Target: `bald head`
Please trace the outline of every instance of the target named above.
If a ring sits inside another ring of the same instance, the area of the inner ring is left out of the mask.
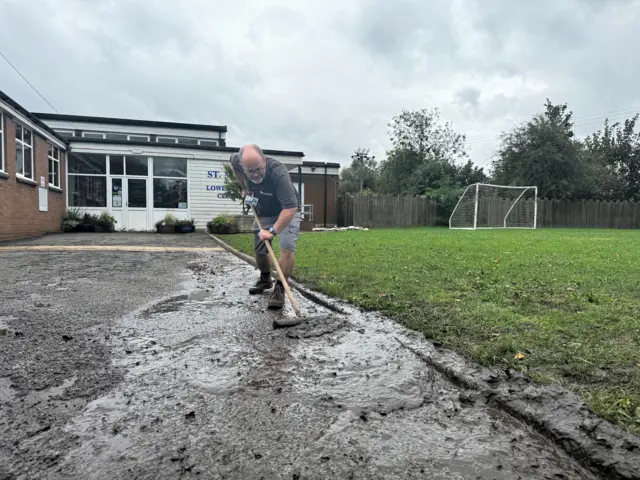
[[[266,159],[260,147],[254,144],[249,144],[240,148],[239,153],[240,162],[243,169],[248,178],[254,183],[261,183],[264,179],[266,172]]]

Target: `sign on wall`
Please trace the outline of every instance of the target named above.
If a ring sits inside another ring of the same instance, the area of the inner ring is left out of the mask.
[[[226,189],[225,185],[218,182],[213,183],[217,180],[224,182],[224,179],[228,177],[228,174],[223,170],[207,170],[207,179],[210,179],[205,186],[206,192],[217,192],[213,198],[220,199],[227,199]]]

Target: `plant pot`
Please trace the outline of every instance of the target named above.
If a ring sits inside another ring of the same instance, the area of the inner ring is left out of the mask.
[[[78,229],[79,232],[88,233],[92,233],[96,231],[96,225],[92,224],[80,224]]]
[[[191,225],[192,226],[181,226],[177,227],[177,231],[180,233],[192,233],[195,229],[195,227]]]
[[[157,227],[157,232],[160,233],[167,234],[172,233],[176,233],[176,227],[173,225],[160,225],[158,226]]]
[[[214,234],[230,234],[237,233],[238,228],[234,225],[214,225],[208,224],[208,227],[209,233]]]

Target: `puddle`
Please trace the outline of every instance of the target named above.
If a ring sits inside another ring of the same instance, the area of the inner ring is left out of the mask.
[[[24,399],[24,404],[31,406],[46,401],[64,394],[66,389],[74,385],[77,380],[76,376],[72,377],[72,378],[64,380],[62,384],[60,385],[37,391],[30,391]]]

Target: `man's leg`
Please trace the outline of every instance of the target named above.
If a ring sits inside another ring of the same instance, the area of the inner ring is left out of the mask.
[[[297,214],[291,222],[279,235],[280,256],[279,261],[280,267],[287,282],[289,281],[293,273],[295,262],[296,245],[299,234],[300,224],[300,219],[299,214]],[[284,307],[285,297],[285,293],[283,284],[278,280],[272,293],[269,300],[269,308],[278,309]]]
[[[271,263],[267,248],[264,243],[259,240],[258,235],[259,230],[256,223],[254,222],[253,230],[254,238],[254,250],[257,266],[260,272],[260,276],[257,282],[249,290],[250,294],[260,294],[274,285],[271,278]]]

